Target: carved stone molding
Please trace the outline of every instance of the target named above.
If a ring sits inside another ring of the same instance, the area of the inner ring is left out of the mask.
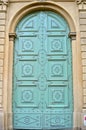
[[[86,0],[76,0],[77,4],[86,4]]]
[[[8,1],[10,0],[0,0],[0,3],[3,5],[8,5]]]
[[[69,34],[69,38],[73,39],[71,40],[76,40],[76,32],[70,32]]]
[[[16,33],[9,33],[9,41],[14,41],[16,37]]]
[[[4,7],[7,6],[8,6],[8,1],[10,0],[0,0],[1,10],[4,10]]]

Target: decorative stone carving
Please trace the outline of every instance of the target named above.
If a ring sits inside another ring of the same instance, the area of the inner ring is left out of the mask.
[[[16,37],[16,33],[9,33],[9,41],[14,41],[14,40]]]
[[[86,4],[86,0],[76,0],[77,4],[82,4],[80,3],[85,4]]]
[[[5,8],[3,7],[8,5],[8,0],[0,0],[1,10],[2,10]]]
[[[8,0],[0,0],[0,3],[3,5],[8,5]]]
[[[76,32],[70,32],[69,34],[69,38],[73,39],[71,40],[76,40]]]

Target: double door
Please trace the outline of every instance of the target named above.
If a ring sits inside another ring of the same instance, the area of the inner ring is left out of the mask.
[[[70,39],[68,37],[69,29],[68,25],[65,20],[61,16],[50,11],[38,11],[38,12],[30,14],[24,17],[19,23],[16,28],[16,32],[17,36],[15,40],[14,49],[14,63],[13,70],[14,68],[13,79],[13,125],[14,129],[20,130],[31,129],[46,129],[44,130],[51,129],[63,129],[72,128],[73,124],[73,98],[72,87],[73,89],[72,82],[72,56]]]

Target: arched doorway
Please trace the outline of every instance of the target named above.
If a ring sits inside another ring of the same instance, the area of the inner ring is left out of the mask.
[[[16,129],[51,129],[61,129],[65,128],[65,129],[74,127],[73,126],[73,102],[72,69],[72,49],[70,40],[68,36],[70,30],[68,25],[64,18],[60,16],[60,15],[50,11],[38,11],[36,12],[28,15],[23,18],[18,24],[16,28],[16,32],[17,36],[15,40],[14,48],[14,52],[13,81],[13,111],[14,115],[13,116],[13,128]]]

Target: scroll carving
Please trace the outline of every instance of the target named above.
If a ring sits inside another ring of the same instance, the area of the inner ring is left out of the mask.
[[[76,0],[77,4],[86,4],[86,0]]]
[[[8,5],[8,0],[0,0],[0,3],[3,5]]]
[[[8,0],[0,0],[1,9],[3,10],[4,8],[4,6],[8,6]]]

